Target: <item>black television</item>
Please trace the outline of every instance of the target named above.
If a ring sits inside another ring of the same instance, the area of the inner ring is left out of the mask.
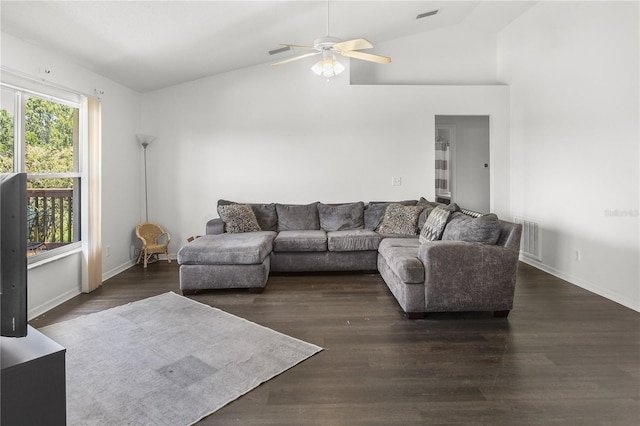
[[[26,173],[10,173],[8,174],[0,174],[0,335],[7,337],[23,337],[27,335],[27,229],[27,202]]]

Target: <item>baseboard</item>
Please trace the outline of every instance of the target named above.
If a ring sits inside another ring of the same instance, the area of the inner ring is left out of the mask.
[[[31,309],[27,312],[28,319],[29,321],[63,303],[80,294],[81,293],[79,289],[72,289],[38,306]]]
[[[131,260],[120,265],[108,271],[102,273],[102,281],[103,282],[128,269],[132,267],[137,265],[136,260],[138,259],[131,259]],[[170,253],[170,257],[172,261],[176,260],[178,255]],[[166,261],[166,256],[163,255],[159,256],[160,260]]]
[[[640,312],[640,306],[636,305],[633,301],[621,295],[602,288],[590,282],[565,273],[528,257],[521,255],[520,257],[520,261],[550,274],[554,276],[586,290],[619,304],[635,311]]]
[[[103,271],[102,278],[102,282],[103,282],[128,269],[135,265],[135,260],[130,260],[108,271]]]

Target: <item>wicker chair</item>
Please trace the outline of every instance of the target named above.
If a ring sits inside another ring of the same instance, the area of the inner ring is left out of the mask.
[[[171,260],[169,253],[168,246],[171,239],[171,235],[163,230],[161,226],[152,222],[144,222],[136,226],[136,234],[142,243],[142,248],[138,258],[137,263],[140,263],[141,259],[144,259],[144,268],[147,268],[148,260],[155,254],[165,254],[169,264]]]

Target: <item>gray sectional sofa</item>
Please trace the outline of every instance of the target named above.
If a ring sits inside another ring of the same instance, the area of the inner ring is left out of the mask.
[[[206,234],[183,246],[178,253],[181,290],[186,294],[208,289],[245,288],[259,292],[265,287],[270,272],[309,272],[378,271],[408,318],[420,318],[430,312],[465,311],[493,311],[495,316],[507,316],[512,307],[519,253],[521,225],[500,220],[493,214],[484,215],[460,209],[456,204],[446,206],[422,199],[394,202],[360,202],[337,204],[314,203],[302,205],[272,203],[268,204],[237,203],[224,200],[218,202],[219,218],[211,219],[206,226]]]

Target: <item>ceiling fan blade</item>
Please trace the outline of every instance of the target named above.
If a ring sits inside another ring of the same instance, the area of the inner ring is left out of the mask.
[[[332,48],[339,52],[367,49],[373,48],[373,44],[369,40],[362,38],[358,39],[335,43]]]
[[[388,64],[391,62],[391,58],[383,56],[371,54],[363,52],[355,51],[346,51],[344,52],[340,52],[342,56],[350,57],[363,60],[384,64]]]
[[[320,54],[322,52],[312,52],[314,53],[309,53],[301,55],[284,60],[274,63],[270,64],[273,66],[283,65],[284,64],[308,57]]]
[[[280,46],[285,46],[293,48],[313,49],[315,49],[315,47],[314,46],[300,45],[291,44],[279,43]]]

